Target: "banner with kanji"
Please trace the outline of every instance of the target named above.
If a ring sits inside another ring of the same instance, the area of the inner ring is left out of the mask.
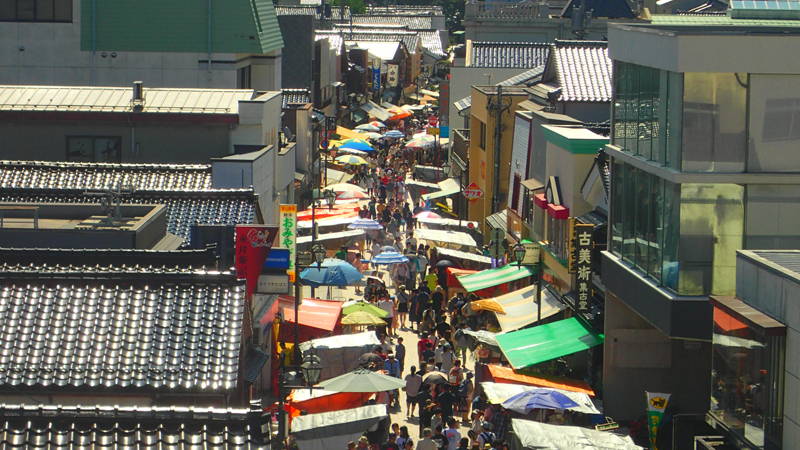
[[[275,240],[278,234],[278,227],[274,226],[260,225],[237,225],[235,236],[235,267],[238,279],[246,279],[247,283],[247,298],[250,298],[257,284],[259,276]]]
[[[295,282],[296,274],[296,269],[295,265],[296,259],[297,218],[297,205],[293,204],[280,204],[280,233],[278,241],[280,247],[289,249],[289,267],[287,270],[291,282]]]
[[[588,313],[592,311],[592,298],[593,294],[592,279],[592,263],[593,241],[592,233],[594,228],[593,224],[585,224],[575,223],[573,228],[574,232],[574,253],[571,261],[574,262],[574,271],[576,274],[576,292],[575,311],[582,313]]]
[[[651,450],[657,450],[656,441],[658,428],[662,422],[664,413],[671,394],[655,393],[647,392],[649,436]]]

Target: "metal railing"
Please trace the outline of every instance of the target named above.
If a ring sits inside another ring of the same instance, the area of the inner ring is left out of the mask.
[[[475,6],[475,17],[480,18],[536,18],[540,17],[540,5],[536,3],[502,2],[477,2]]]

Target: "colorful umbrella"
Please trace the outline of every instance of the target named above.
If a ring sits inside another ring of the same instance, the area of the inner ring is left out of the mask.
[[[355,129],[370,132],[379,132],[381,128],[370,123],[366,124],[358,125]]]
[[[346,315],[351,314],[358,311],[364,311],[372,314],[378,317],[382,318],[389,314],[388,312],[378,307],[366,302],[362,301],[356,301],[352,302],[345,302],[342,310],[342,314]]]
[[[381,139],[383,136],[380,134],[376,132],[368,132],[364,134],[371,139],[376,140]]]
[[[425,148],[430,147],[434,145],[434,141],[427,139],[420,138],[416,138],[406,143],[405,148]]]
[[[377,256],[372,260],[372,264],[381,265],[385,265],[392,264],[409,262],[409,259],[401,254],[395,251],[389,252],[383,252]]]
[[[342,141],[338,148],[346,148],[359,150],[364,151],[373,151],[372,145],[368,142],[364,140],[360,139],[347,139]]]
[[[364,311],[357,311],[347,315],[342,319],[341,324],[344,325],[352,325],[381,326],[385,326],[386,322],[382,319],[371,313]]]
[[[441,216],[433,212],[429,211],[424,211],[412,216],[415,218],[420,219],[418,218],[429,219],[441,219]]]
[[[363,278],[362,274],[350,264],[344,261],[337,259],[330,258],[323,261],[319,270],[316,265],[301,272],[300,277],[305,283],[313,287],[326,286],[347,286],[359,281]]]
[[[581,406],[566,395],[554,389],[546,388],[537,388],[517,394],[503,402],[502,406],[507,409],[525,414],[529,414],[532,409],[571,409]]]
[[[402,108],[396,106],[394,107],[388,109],[388,110],[392,115],[392,117],[390,117],[390,120],[399,120],[408,117],[410,117],[412,114],[408,111]]]
[[[346,164],[353,165],[364,165],[368,163],[365,160],[357,156],[353,155],[345,155],[336,158],[335,161]]]
[[[390,130],[384,134],[384,137],[395,138],[401,138],[406,137],[404,133],[398,130]]]
[[[370,197],[366,194],[359,191],[350,190],[348,191],[344,191],[337,193],[337,201],[342,200],[355,200],[366,199]]]
[[[340,153],[352,154],[357,155],[364,155],[364,156],[368,154],[367,152],[359,150],[347,148],[339,148],[338,151]]]
[[[368,124],[379,128],[386,128],[386,126],[384,123],[377,121],[373,121]]]

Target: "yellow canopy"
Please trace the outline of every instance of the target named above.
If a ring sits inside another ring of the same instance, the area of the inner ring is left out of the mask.
[[[336,132],[340,136],[345,139],[361,139],[366,141],[370,138],[364,134],[358,132],[353,130],[338,126]]]
[[[484,310],[491,311],[496,313],[505,314],[505,310],[499,302],[493,298],[471,302],[471,306],[474,311],[480,311]]]

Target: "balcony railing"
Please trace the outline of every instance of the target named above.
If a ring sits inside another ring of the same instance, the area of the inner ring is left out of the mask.
[[[474,12],[475,18],[496,18],[525,19],[536,18],[540,17],[540,5],[536,3],[502,2],[476,2]]]

